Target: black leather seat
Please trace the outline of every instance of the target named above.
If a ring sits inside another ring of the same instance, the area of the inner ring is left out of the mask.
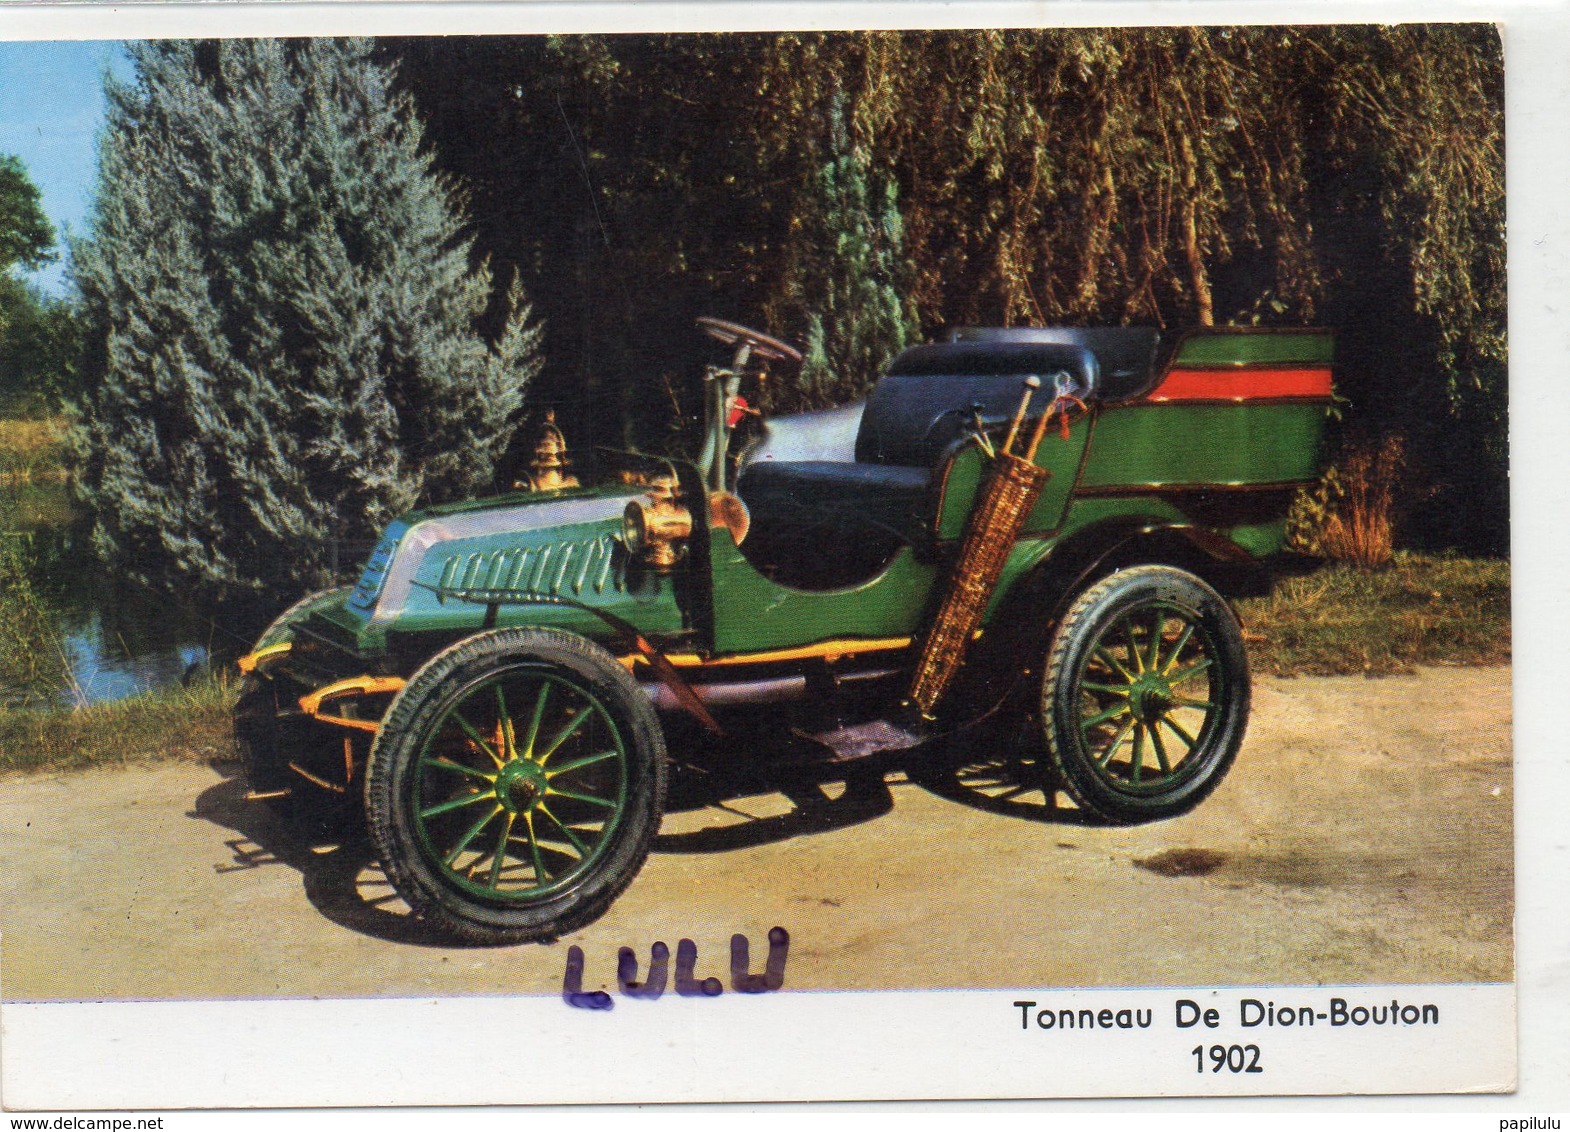
[[[988,429],[1005,424],[1019,405],[1024,377],[1035,374],[1042,382],[1042,390],[1032,400],[1036,415],[1042,412],[1057,387],[1087,400],[1098,378],[1097,357],[1086,347],[1072,344],[994,343],[947,343],[910,348],[897,356],[870,396],[856,440],[856,462],[927,467],[936,466],[949,446],[969,432],[977,415]]]
[[[1100,354],[1109,354],[1118,366],[1113,396],[1119,399],[1151,379],[1157,332],[1131,328],[1071,330],[1039,329],[959,332],[977,337],[908,349],[897,357],[869,397],[856,434],[853,461],[757,459],[742,466],[737,490],[752,512],[752,533],[743,549],[754,563],[766,564],[792,584],[842,585],[869,576],[903,544],[922,546],[933,537],[934,481],[948,454],[970,430],[977,415],[988,429],[1005,426],[1020,401],[1024,376],[1035,374],[1044,387],[1032,403],[1038,415],[1058,389],[1088,401],[1097,396],[1104,383]]]
[[[752,514],[754,529],[778,526],[782,520],[797,525],[815,522],[846,535],[865,528],[872,537],[892,537],[898,542],[919,542],[926,519],[926,500],[934,469],[927,467],[817,461],[759,463],[748,467],[742,479],[742,496]]]
[[[1160,331],[1147,327],[1019,327],[1008,328],[976,327],[957,330],[952,334],[952,344],[991,344],[997,346],[1027,346],[1031,344],[1056,344],[1085,347],[1096,357],[1097,371],[1090,397],[1104,403],[1129,400],[1148,392],[1159,375],[1155,364],[1160,344]]]

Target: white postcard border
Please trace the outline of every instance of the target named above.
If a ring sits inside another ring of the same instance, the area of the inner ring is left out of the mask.
[[[7,1004],[0,1013],[0,1096],[7,1108],[81,1108],[652,1100],[1138,1095],[1233,1092],[1230,1073],[1205,1091],[1180,1087],[1193,1030],[1175,1031],[1138,1048],[1102,1031],[1077,1047],[1089,1065],[1070,1088],[1051,1067],[1059,1051],[1052,1037],[1022,1026],[1015,1000],[1171,1003],[1171,999],[1334,997],[1333,988],[807,993],[634,1003],[594,1016],[547,998],[398,1001]],[[1215,1030],[1214,1035],[1264,1034],[1269,1050],[1300,1050],[1300,1085],[1275,1076],[1253,1093],[1425,1093],[1457,1088],[1462,1064],[1479,1068],[1464,1079],[1488,1089],[1510,1087],[1502,1055],[1515,1047],[1512,1015],[1519,992],[1521,1090],[1512,1097],[1460,1098],[1463,1103],[1520,1112],[1570,1108],[1570,936],[1565,908],[1570,868],[1563,800],[1570,795],[1562,687],[1570,672],[1570,588],[1565,582],[1570,483],[1562,468],[1570,445],[1570,407],[1561,387],[1570,352],[1570,149],[1563,141],[1570,87],[1570,20],[1564,0],[1508,3],[1350,2],[1316,3],[1314,22],[1486,19],[1501,23],[1507,60],[1515,650],[1518,936],[1517,985],[1345,988],[1342,998],[1436,1001],[1446,1019],[1441,1034],[1394,1030],[1408,1057],[1400,1067],[1374,1060],[1383,1031],[1348,1031],[1335,1046],[1335,1065],[1312,1052],[1321,1030]],[[78,39],[257,34],[438,34],[649,29],[1287,22],[1311,15],[1301,4],[1197,3],[812,5],[790,4],[299,4],[9,5],[0,37]],[[540,1036],[543,1026],[562,1040],[537,1047],[567,1070],[545,1074],[558,1082],[585,1079],[581,1097],[469,1079],[465,1096],[415,1097],[435,1041],[471,1040],[478,1034]],[[1130,1088],[1124,1058],[1160,1087]]]

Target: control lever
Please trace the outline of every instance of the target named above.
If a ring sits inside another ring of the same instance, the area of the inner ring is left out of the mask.
[[[1041,379],[1033,374],[1026,377],[1023,382],[1023,394],[1011,422],[1010,428],[1003,445],[1002,451],[1007,454],[1011,451],[1033,395],[1041,386]]]
[[[984,407],[982,402],[973,402],[969,410],[971,416],[974,433],[979,445],[989,459],[996,457],[996,451],[986,432],[982,414]]]

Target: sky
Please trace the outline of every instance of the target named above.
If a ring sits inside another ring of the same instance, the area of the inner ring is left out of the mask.
[[[50,294],[65,292],[65,234],[84,235],[96,178],[96,138],[106,112],[101,80],[107,67],[122,79],[131,77],[132,67],[118,42],[105,41],[0,42],[0,152],[19,156],[41,193],[43,210],[57,231],[59,260],[29,278]]]

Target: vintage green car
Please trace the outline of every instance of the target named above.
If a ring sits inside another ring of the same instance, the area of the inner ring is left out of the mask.
[[[363,800],[371,838],[389,880],[414,910],[444,934],[489,944],[553,938],[598,918],[638,873],[663,816],[668,734],[710,732],[722,750],[742,713],[788,711],[790,758],[813,750],[827,768],[933,758],[980,744],[1025,744],[1053,790],[1109,823],[1162,819],[1192,808],[1220,782],[1244,739],[1250,684],[1241,630],[1226,598],[1268,590],[1293,493],[1316,477],[1321,432],[1331,400],[1331,335],[1319,330],[1208,329],[1171,337],[1146,328],[978,328],[900,353],[865,403],[765,421],[750,445],[732,445],[743,383],[800,357],[788,344],[725,321],[699,320],[729,350],[730,362],[709,367],[706,446],[695,465],[627,453],[608,461],[608,483],[582,488],[566,473],[565,442],[553,424],[545,427],[527,490],[414,512],[390,524],[355,586],[309,597],[282,615],[240,663],[246,680],[236,719],[254,797],[297,803],[306,792]],[[769,758],[754,727],[736,757]]]

